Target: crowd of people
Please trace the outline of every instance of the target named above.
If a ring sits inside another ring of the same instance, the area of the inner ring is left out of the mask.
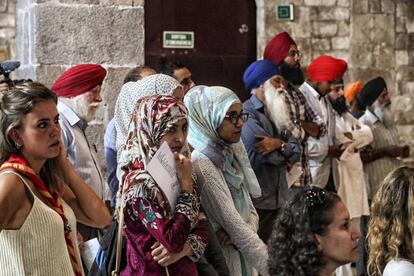
[[[91,267],[81,255],[86,242],[95,238],[101,239],[111,221],[121,219],[121,236],[127,243],[120,275],[230,275],[238,276],[269,275],[349,276],[354,275],[414,276],[414,168],[403,165],[403,159],[410,155],[410,147],[402,144],[390,115],[391,100],[385,80],[380,76],[370,80],[359,80],[345,85],[344,79],[348,66],[345,60],[326,55],[319,56],[312,60],[304,74],[301,67],[302,54],[293,38],[285,31],[274,36],[266,46],[263,57],[248,66],[242,77],[250,98],[242,104],[236,92],[226,87],[195,85],[190,69],[178,62],[166,61],[158,70],[144,66],[134,68],[126,75],[115,105],[114,116],[107,125],[104,140],[104,149],[98,149],[84,133],[102,100],[101,88],[108,71],[99,64],[80,64],[66,70],[49,88],[40,83],[28,81],[11,87],[1,84],[0,118],[0,275],[87,275]],[[168,145],[173,155],[175,183],[163,183],[150,172],[150,162],[163,145]],[[102,174],[97,155],[100,150],[104,151],[108,172],[107,182]],[[163,187],[176,184],[179,190],[174,199]]]

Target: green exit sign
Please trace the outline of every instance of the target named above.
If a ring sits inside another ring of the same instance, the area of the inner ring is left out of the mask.
[[[286,5],[277,5],[276,13],[278,21],[279,20],[294,20],[294,8],[293,4],[290,4]]]
[[[189,49],[193,49],[194,47],[194,32],[172,31],[164,31],[163,34],[163,47],[166,48],[174,48]]]

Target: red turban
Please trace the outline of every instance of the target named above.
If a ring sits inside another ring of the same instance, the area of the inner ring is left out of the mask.
[[[265,48],[264,55],[264,59],[267,60],[272,60],[275,64],[279,65],[286,57],[292,44],[296,46],[296,44],[294,40],[293,40],[287,32],[282,32],[278,34],[269,41]]]
[[[98,85],[101,85],[106,75],[106,71],[101,65],[93,64],[81,64],[73,67],[65,71],[54,83],[51,88],[55,92],[57,96],[60,96],[69,98],[77,96],[82,94],[92,89]]]
[[[326,82],[335,80],[338,77],[342,77],[347,69],[347,62],[341,59],[337,59],[330,56],[323,55],[314,59],[308,67],[307,70],[307,74],[308,78],[312,81],[319,82]]]
[[[357,82],[352,83],[345,86],[344,93],[345,98],[349,101],[347,102],[352,102],[355,98],[362,90],[364,85],[361,81],[357,81]]]

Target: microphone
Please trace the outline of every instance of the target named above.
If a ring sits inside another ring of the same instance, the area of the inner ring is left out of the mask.
[[[15,61],[7,60],[0,63],[0,74],[4,74],[7,78],[9,74],[20,66],[20,62],[19,61]]]

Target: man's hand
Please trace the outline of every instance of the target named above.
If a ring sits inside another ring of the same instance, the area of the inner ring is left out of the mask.
[[[334,158],[339,158],[342,154],[343,152],[344,151],[339,148],[334,147],[336,146],[330,145],[328,149],[328,156]]]
[[[319,128],[317,124],[313,122],[309,121],[302,121],[301,119],[300,124],[301,126],[305,131],[308,135],[314,138],[317,138],[319,133]]]
[[[405,158],[409,156],[410,152],[409,147],[408,145],[403,146],[399,146],[395,145],[393,146],[389,146],[385,148],[385,152],[387,156],[395,158],[402,157],[400,158]]]
[[[283,143],[281,139],[269,137],[261,135],[256,135],[255,137],[259,139],[261,139],[261,141],[255,144],[254,148],[257,153],[261,155],[265,155],[269,154],[274,151],[280,149]]]
[[[281,76],[279,75],[275,75],[277,76],[274,76],[270,79],[270,83],[277,89],[279,88],[286,89],[286,88],[288,84],[286,80]]]
[[[154,260],[158,262],[161,266],[165,267],[174,263],[186,256],[189,256],[192,252],[192,250],[188,243],[185,243],[185,244],[182,251],[177,253],[172,253],[167,250],[161,243],[157,242],[155,242],[151,247],[152,251],[151,253],[153,257]]]

